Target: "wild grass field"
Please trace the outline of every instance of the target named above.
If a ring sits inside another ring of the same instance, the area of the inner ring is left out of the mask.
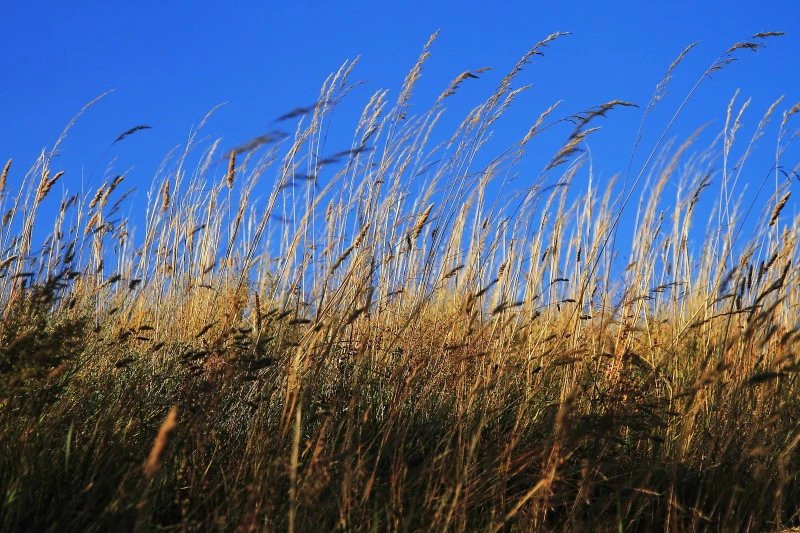
[[[378,90],[367,102],[344,152],[326,152],[325,124],[353,86],[354,61],[326,79],[317,103],[280,117],[291,134],[269,133],[231,151],[198,126],[180,150],[168,155],[147,196],[128,203],[126,176],[109,173],[101,187],[78,194],[56,155],[70,128],[27,169],[10,159],[0,174],[2,226],[0,233],[0,518],[1,530],[494,531],[774,531],[800,524],[800,437],[798,225],[790,198],[799,166],[783,157],[797,141],[800,105],[778,99],[751,129],[741,127],[749,102],[731,99],[723,127],[710,145],[699,147],[695,137],[672,139],[669,122],[655,144],[629,143],[644,162],[613,180],[595,180],[582,148],[602,123],[632,104],[617,99],[573,115],[556,105],[544,110],[525,136],[496,154],[482,151],[498,121],[523,89],[517,76],[564,35],[554,34],[535,45],[453,131],[441,132],[439,119],[456,92],[485,73],[471,70],[457,77],[426,110],[418,113],[410,103],[432,45],[433,37],[395,95]],[[524,186],[509,179],[546,129],[567,123],[570,134]],[[715,73],[779,34],[763,33],[732,46],[703,71],[684,102]],[[669,66],[642,113],[643,124],[662,99],[691,45]],[[774,164],[743,177],[742,169],[753,149],[773,143]],[[770,199],[762,206],[739,194],[743,179],[765,187]],[[633,228],[630,247],[618,233],[622,220]],[[134,127],[120,136],[120,143],[142,133]]]

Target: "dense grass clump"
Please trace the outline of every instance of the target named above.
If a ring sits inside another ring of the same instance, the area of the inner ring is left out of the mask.
[[[127,177],[111,175],[95,192],[54,198],[57,183],[68,189],[70,175],[54,168],[60,139],[22,176],[10,160],[1,176],[3,225],[0,234],[0,530],[223,529],[312,531],[339,530],[775,530],[800,523],[798,341],[798,219],[786,220],[791,180],[776,180],[773,199],[745,225],[733,197],[743,164],[766,129],[778,125],[773,174],[792,177],[792,163],[782,160],[794,140],[799,106],[772,105],[744,142],[740,119],[747,108],[731,102],[723,133],[710,147],[692,154],[694,137],[676,146],[665,142],[671,126],[622,186],[598,191],[580,149],[601,118],[633,105],[618,99],[559,119],[556,105],[544,110],[523,138],[497,155],[484,152],[491,131],[522,89],[513,89],[520,72],[562,33],[538,42],[451,134],[437,128],[447,100],[484,70],[460,74],[425,113],[413,114],[410,101],[433,38],[392,102],[383,90],[369,98],[346,151],[325,152],[324,136],[333,109],[351,89],[352,62],[326,80],[317,103],[280,118],[298,123],[293,136],[274,131],[230,151],[193,133],[183,149],[171,154],[154,180],[146,211],[137,221],[121,216]],[[545,128],[568,123],[568,138],[523,190],[512,190],[509,179]],[[626,258],[613,237],[635,188],[644,190]],[[698,85],[746,50],[757,50],[770,32],[731,47],[698,79]],[[645,118],[661,99],[690,46],[669,68],[644,112]],[[692,227],[701,204],[714,208],[700,214],[705,234]],[[678,195],[667,204],[661,197],[667,183]],[[138,125],[119,136],[121,142],[145,127]],[[134,236],[134,225],[144,222],[144,235]]]

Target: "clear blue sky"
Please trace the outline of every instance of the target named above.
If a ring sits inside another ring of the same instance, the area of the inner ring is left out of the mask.
[[[785,108],[800,100],[800,0],[763,1],[630,2],[526,2],[206,2],[7,2],[0,20],[0,100],[3,126],[0,130],[0,159],[15,157],[17,173],[31,163],[40,149],[51,144],[72,115],[93,97],[108,89],[116,90],[80,121],[64,146],[61,163],[67,170],[65,183],[71,190],[80,189],[81,171],[86,187],[99,185],[102,170],[113,156],[118,172],[135,166],[128,181],[140,186],[139,203],[160,159],[173,146],[185,140],[189,130],[215,103],[228,102],[206,131],[223,136],[228,148],[272,129],[271,120],[293,107],[314,102],[323,78],[348,58],[363,55],[353,78],[368,82],[348,98],[361,105],[372,91],[385,86],[396,91],[431,31],[441,30],[415,102],[427,105],[454,76],[467,69],[490,66],[496,69],[466,91],[462,105],[476,103],[532,44],[553,31],[570,31],[574,35],[555,44],[521,76],[519,82],[536,84],[498,131],[498,141],[517,139],[543,109],[561,98],[563,112],[573,112],[616,98],[646,104],[656,84],[678,52],[691,41],[702,41],[675,77],[670,96],[648,131],[654,136],[693,80],[729,45],[760,31],[784,30],[788,36],[771,41],[759,54],[741,54],[743,60],[715,76],[697,95],[673,133],[680,139],[704,122],[712,119],[711,131],[721,130],[726,104],[736,88],[754,101],[745,125],[753,128],[768,105],[780,95],[786,95]],[[592,140],[591,149],[600,179],[624,169],[641,111],[619,109],[602,122],[603,132]],[[110,143],[123,130],[143,122],[154,127],[109,148]]]

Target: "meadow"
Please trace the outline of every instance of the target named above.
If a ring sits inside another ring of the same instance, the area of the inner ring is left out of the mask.
[[[75,194],[56,156],[71,127],[27,169],[11,158],[0,173],[0,529],[7,531],[135,530],[668,531],[718,530],[775,531],[800,524],[800,437],[798,225],[790,197],[799,166],[783,156],[797,143],[800,105],[778,99],[750,130],[742,126],[749,102],[731,99],[723,128],[710,145],[698,147],[696,136],[672,140],[669,124],[653,146],[632,143],[645,162],[612,180],[595,180],[582,147],[613,114],[635,110],[632,103],[616,99],[572,115],[557,104],[543,110],[524,136],[497,154],[481,151],[522,90],[517,76],[565,35],[554,34],[535,44],[452,132],[438,128],[446,106],[466,84],[484,82],[485,71],[464,71],[421,113],[411,103],[435,35],[396,93],[378,90],[367,101],[344,151],[329,151],[324,132],[334,110],[352,89],[356,62],[347,62],[324,82],[317,102],[279,117],[282,128],[232,149],[205,135],[202,122],[154,176],[151,192],[130,202],[125,174],[109,173],[100,188]],[[772,197],[762,206],[739,194],[743,168],[755,147],[773,142],[774,164],[754,174]],[[567,124],[569,133],[532,178],[514,182],[514,171],[547,129]],[[684,99],[711,76],[780,35],[775,31],[734,44],[710,64]],[[645,119],[659,105],[692,45],[666,67],[650,102],[636,109]],[[630,246],[617,236],[624,212],[635,218]],[[119,143],[143,134],[144,124],[121,133]]]

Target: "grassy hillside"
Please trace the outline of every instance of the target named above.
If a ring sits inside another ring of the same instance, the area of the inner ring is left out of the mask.
[[[127,176],[110,174],[98,190],[57,198],[57,191],[75,189],[55,158],[63,137],[26,171],[10,160],[0,175],[2,225],[0,239],[0,530],[219,529],[314,531],[335,530],[775,530],[798,523],[800,444],[798,224],[787,208],[795,164],[782,156],[796,140],[799,106],[776,101],[752,132],[742,129],[743,106],[732,100],[723,132],[711,146],[698,150],[692,137],[635,147],[647,163],[600,188],[580,150],[601,120],[632,104],[615,100],[570,116],[556,106],[545,110],[523,138],[498,154],[481,152],[493,128],[518,94],[515,77],[560,34],[538,43],[454,131],[439,131],[439,118],[452,95],[483,72],[464,72],[424,113],[414,113],[409,103],[428,54],[428,46],[394,98],[380,90],[367,102],[346,152],[325,151],[325,130],[335,106],[351,89],[352,62],[326,80],[317,103],[282,117],[293,134],[269,133],[231,151],[202,135],[203,123],[165,162],[146,201],[127,206]],[[767,187],[775,192],[767,205],[737,204],[742,168],[753,146],[777,142]],[[522,189],[509,179],[543,130],[567,122],[571,133]],[[700,83],[774,34],[762,34],[730,48],[699,76]],[[614,238],[624,211],[636,219],[631,249]],[[658,105],[687,50],[668,69],[643,115]],[[697,211],[702,199],[715,210]],[[129,221],[122,208],[140,213]]]

